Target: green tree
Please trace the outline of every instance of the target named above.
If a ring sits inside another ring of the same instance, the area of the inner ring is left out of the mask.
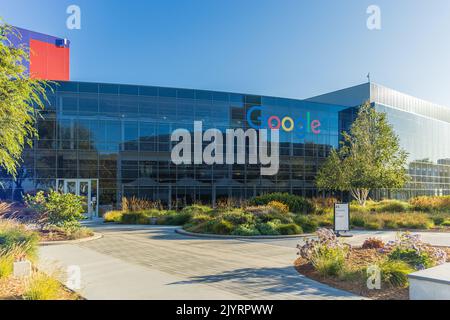
[[[349,191],[353,198],[364,206],[370,191],[374,189],[394,189],[403,187],[409,178],[406,169],[407,153],[400,147],[399,139],[388,122],[385,113],[378,112],[367,102],[359,108],[358,114],[349,131],[342,133],[343,139],[338,150],[333,149],[324,164],[319,171],[316,180],[316,184],[320,189],[327,190]]]
[[[26,65],[29,61],[29,50],[25,45],[17,46],[13,46],[10,39],[14,37],[21,38],[19,32],[11,26],[2,22],[0,18],[0,129],[0,167],[2,167],[11,175],[15,177],[17,173],[17,169],[20,164],[23,148],[27,143],[31,146],[33,138],[38,136],[35,126],[36,118],[43,107],[46,100],[46,88],[49,86],[47,81],[36,79],[31,79],[27,71]]]

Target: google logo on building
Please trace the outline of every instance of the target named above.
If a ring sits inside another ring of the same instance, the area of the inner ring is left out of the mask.
[[[261,116],[264,112],[264,107],[260,106],[254,106],[248,110],[247,115],[247,121],[250,126],[255,129],[281,129],[286,132],[290,132],[294,131],[301,136],[303,136],[307,133],[319,134],[321,131],[320,129],[321,123],[318,119],[311,120],[311,115],[308,111],[305,118],[301,117],[294,119],[292,117],[288,116],[267,115]],[[254,123],[255,120],[262,124],[258,125]],[[255,118],[254,115],[259,114],[259,115]]]

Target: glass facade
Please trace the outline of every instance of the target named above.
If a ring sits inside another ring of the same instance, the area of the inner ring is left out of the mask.
[[[98,205],[118,205],[122,196],[133,196],[161,201],[166,204],[187,203],[195,201],[210,202],[229,197],[239,199],[251,197],[258,194],[276,191],[289,192],[306,196],[313,196],[317,194],[314,184],[315,173],[332,148],[338,146],[339,130],[349,125],[352,116],[343,111],[347,107],[288,99],[218,92],[169,88],[73,82],[60,82],[48,96],[49,102],[37,124],[40,139],[34,142],[34,148],[26,148],[23,157],[24,163],[15,182],[2,174],[3,188],[0,197],[19,200],[23,192],[34,192],[42,189],[57,188],[57,181],[63,184],[63,180],[88,179],[98,182]],[[183,128],[192,131],[194,121],[203,121],[203,129],[216,128],[224,132],[230,128],[248,128],[247,111],[256,106],[264,107],[252,114],[255,123],[260,124],[256,118],[274,115],[281,117],[289,116],[296,121],[310,117],[321,122],[320,134],[307,133],[299,134],[296,129],[290,132],[280,131],[280,166],[278,174],[273,176],[260,176],[260,165],[176,165],[171,162],[170,153],[176,142],[171,142],[170,136],[173,130]]]
[[[450,195],[450,123],[414,113],[405,111],[378,103],[375,106],[377,110],[386,113],[389,121],[394,128],[400,139],[400,144],[408,153],[408,170],[411,180],[402,190],[396,192],[380,191],[377,194],[378,197],[390,196],[400,198],[409,198],[418,195]]]
[[[348,129],[357,113],[355,107],[301,100],[209,91],[156,87],[77,82],[60,82],[48,96],[49,102],[37,124],[40,139],[35,141],[33,148],[27,148],[23,155],[23,164],[15,181],[2,172],[0,195],[2,199],[20,200],[22,194],[62,186],[81,185],[87,180],[97,206],[118,206],[123,195],[161,201],[170,206],[194,202],[210,203],[225,198],[244,199],[263,193],[281,191],[310,197],[318,195],[314,182],[317,170],[333,148],[338,147],[341,131]],[[258,117],[267,118],[273,115],[282,118],[288,115],[297,125],[292,131],[280,130],[280,166],[278,175],[261,177],[259,165],[176,165],[171,162],[171,151],[176,142],[171,142],[170,135],[175,129],[184,128],[192,132],[194,121],[203,121],[203,131],[213,127],[223,132],[230,128],[250,128],[247,115],[253,107],[258,107],[249,119],[259,125]],[[386,112],[410,157],[409,167],[413,180],[408,188],[399,193],[400,197],[417,194],[449,194],[450,145],[445,142],[450,135],[450,124],[376,103],[378,110]],[[314,119],[320,122],[320,133],[297,130]],[[383,196],[386,191],[376,191],[376,195]]]
[[[351,107],[348,112],[366,101],[370,101],[377,111],[386,113],[388,120],[399,137],[401,146],[409,153],[407,167],[411,180],[403,189],[398,191],[378,190],[373,191],[371,196],[375,198],[389,197],[406,199],[418,195],[450,195],[450,135],[450,108],[432,103],[394,90],[375,83],[366,83],[360,85],[332,92],[308,99],[308,100],[323,103],[337,103]]]

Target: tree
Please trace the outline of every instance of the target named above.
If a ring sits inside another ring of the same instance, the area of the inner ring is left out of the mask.
[[[44,106],[43,101],[46,101],[46,89],[49,85],[47,81],[30,78],[26,66],[29,61],[29,50],[25,45],[13,46],[11,40],[13,37],[22,38],[18,31],[11,26],[0,21],[0,167],[4,168],[8,174],[15,177],[17,173],[17,169],[20,164],[23,149],[26,144],[31,145],[34,137],[37,137],[37,132],[35,126],[36,117],[39,116],[39,112]]]
[[[394,189],[403,187],[409,178],[407,174],[406,163],[408,154],[400,147],[399,139],[388,122],[385,113],[378,112],[367,102],[359,108],[358,114],[349,131],[342,133],[343,140],[338,150],[333,149],[318,173],[316,180],[316,184],[320,189],[327,190],[349,191],[353,198],[357,200],[360,205],[364,206],[371,189]]]

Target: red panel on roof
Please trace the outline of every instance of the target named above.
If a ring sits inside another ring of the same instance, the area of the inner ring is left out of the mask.
[[[30,39],[30,74],[31,78],[51,80],[59,80],[68,81],[70,77],[69,67],[70,59],[70,49],[68,48],[58,47],[55,45],[32,39]]]

